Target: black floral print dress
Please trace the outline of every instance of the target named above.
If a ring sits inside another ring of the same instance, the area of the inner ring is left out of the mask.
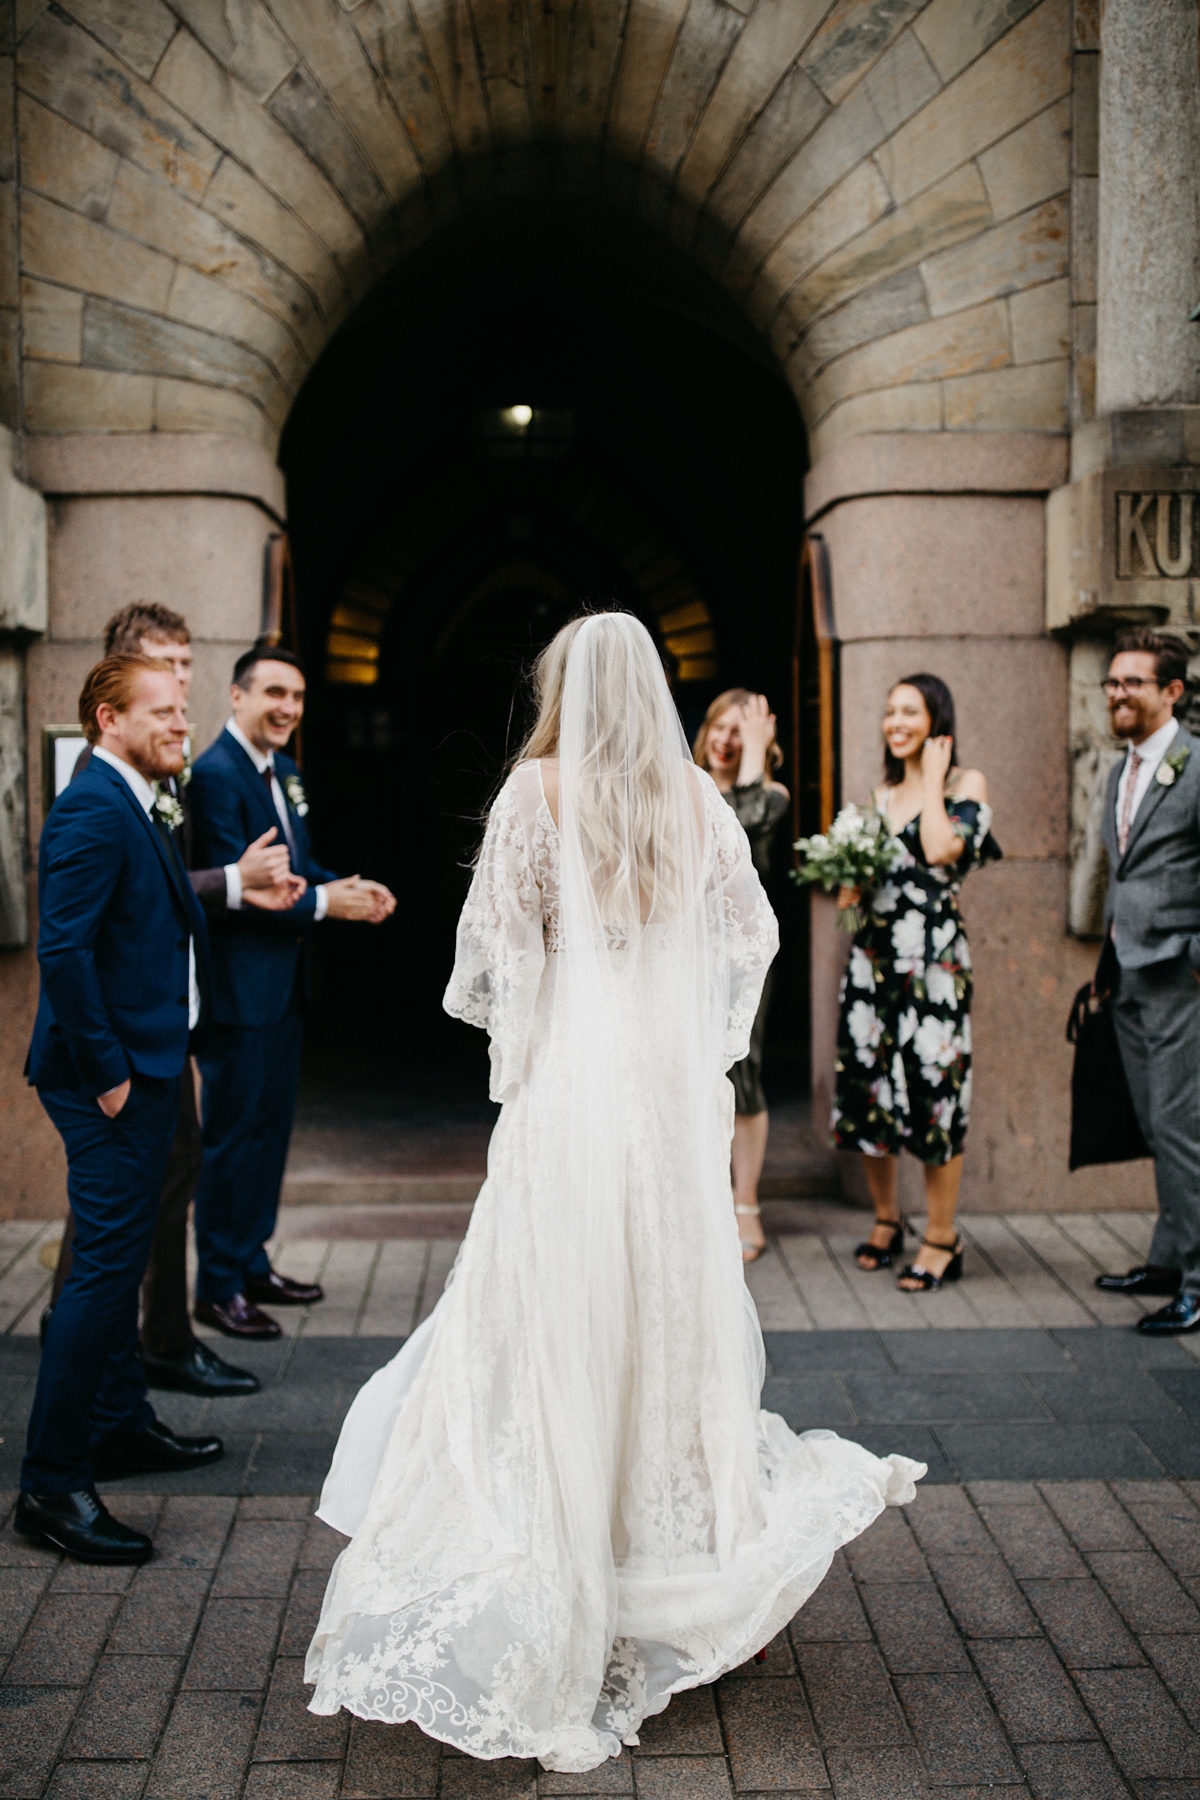
[[[990,833],[991,807],[971,800],[947,797],[946,810],[965,846],[955,863],[931,868],[921,846],[918,814],[897,834],[904,853],[887,882],[864,898],[868,920],[855,936],[841,990],[832,1135],[836,1147],[872,1155],[897,1154],[905,1148],[926,1165],[943,1165],[962,1152],[970,1116],[972,961],[957,898],[969,869],[999,859],[1002,853]]]

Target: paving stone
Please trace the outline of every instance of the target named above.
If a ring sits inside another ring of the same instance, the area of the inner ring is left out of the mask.
[[[910,1528],[898,1509],[887,1508],[864,1533],[844,1547],[845,1556],[856,1579],[860,1581],[901,1581],[930,1579],[929,1572]]]
[[[108,1643],[109,1652],[132,1654],[185,1654],[189,1649],[209,1586],[210,1574],[201,1570],[159,1570],[151,1566],[141,1569],[123,1603]]]
[[[15,1534],[11,1529],[11,1515],[0,1531],[0,1568],[21,1567],[39,1567],[47,1569],[48,1577],[57,1569],[61,1560],[58,1552],[40,1547]]]
[[[761,1404],[765,1410],[779,1414],[794,1432],[815,1429],[836,1429],[855,1425],[857,1416],[846,1395],[838,1377],[832,1374],[807,1373],[802,1376],[769,1376],[764,1383]]]
[[[230,1692],[182,1693],[176,1701],[147,1788],[148,1800],[238,1800],[257,1727],[260,1703],[257,1695]]]
[[[1056,1654],[1046,1641],[980,1641],[972,1645],[972,1653],[992,1703],[1014,1743],[1071,1741],[1095,1738],[1095,1730]]]
[[[972,1663],[936,1589],[930,1584],[915,1583],[875,1584],[863,1584],[860,1593],[881,1650],[891,1674],[948,1671],[969,1672]]]
[[[121,1603],[119,1596],[101,1595],[48,1596],[42,1601],[16,1652],[6,1674],[6,1682],[18,1686],[37,1684],[79,1686],[87,1681],[109,1635],[110,1628]]]
[[[911,1747],[898,1746],[886,1748],[832,1749],[825,1754],[835,1800],[919,1800],[928,1793],[920,1758]]]
[[[711,1758],[669,1758],[651,1759],[637,1768],[637,1789],[640,1800],[729,1800],[732,1793],[725,1759]],[[447,1800],[471,1800],[477,1789],[448,1789],[444,1775],[442,1791]]]
[[[1193,1780],[1173,1781],[1146,1780],[1133,1782],[1133,1791],[1138,1800],[1200,1800],[1200,1781]]]
[[[242,1800],[337,1800],[340,1791],[341,1767],[338,1762],[295,1764],[256,1764],[251,1767]]]
[[[1044,1482],[1040,1484],[1041,1492],[1076,1546],[1081,1552],[1145,1549],[1145,1540],[1126,1512],[1101,1480],[1068,1483]]]
[[[981,1516],[1000,1549],[1010,1570],[1018,1579],[1086,1576],[1089,1570],[1050,1511],[1040,1500],[1036,1505],[986,1505],[981,1508]]]
[[[812,1723],[798,1678],[765,1682],[723,1681],[720,1688],[720,1709],[726,1737],[734,1786],[740,1792],[775,1792],[827,1785],[823,1760],[815,1742]],[[642,1767],[638,1763],[638,1787],[642,1788]],[[699,1741],[694,1748],[706,1747]]]
[[[80,1698],[78,1690],[6,1686],[0,1687],[0,1793],[10,1800],[36,1800],[43,1790]]]
[[[1018,1431],[1009,1424],[944,1424],[938,1426],[938,1437],[961,1478],[969,1482],[1008,1475],[1022,1479],[1074,1481],[1102,1477],[1115,1473],[1129,1476],[1158,1475],[1163,1465],[1130,1424],[1068,1424],[1056,1422],[1051,1424],[1023,1423]],[[1172,1438],[1181,1429],[1173,1424],[1165,1429]],[[1045,381],[1039,367],[1031,373]],[[1153,1426],[1146,1424],[1140,1429],[1149,1434]],[[1000,374],[1022,373],[1001,369]]]
[[[1136,1424],[1148,1419],[1179,1420],[1179,1406],[1162,1383],[1187,1376],[1187,1372],[1151,1371],[1128,1368],[1110,1371],[1036,1372],[1028,1379],[1058,1419],[1105,1423],[1130,1421]],[[1194,1373],[1200,1382],[1200,1371]]]
[[[1002,1782],[1020,1779],[1001,1729],[977,1676],[941,1673],[896,1677],[896,1687],[918,1745],[932,1778],[938,1782]]]
[[[1135,1632],[1200,1632],[1200,1612],[1160,1559],[1151,1552],[1094,1552],[1088,1559],[1094,1573]]]
[[[0,1652],[9,1653],[15,1649],[47,1586],[55,1571],[48,1561],[45,1565],[20,1568],[0,1568]]]
[[[279,1654],[285,1656],[305,1655],[317,1624],[328,1579],[322,1570],[299,1571],[294,1579],[287,1604],[278,1650]]]
[[[899,1743],[907,1741],[908,1734],[877,1649],[872,1645],[799,1645],[797,1654],[821,1742],[843,1746]]]
[[[1133,1499],[1125,1502],[1136,1523],[1157,1552],[1177,1575],[1200,1575],[1200,1517],[1191,1505],[1177,1498],[1173,1503],[1140,1503]]]
[[[967,1491],[978,1508],[989,1506],[1035,1506],[1041,1504],[1041,1497],[1036,1484],[1029,1482],[1005,1481],[973,1481],[965,1484]]]
[[[60,1763],[45,1796],[45,1800],[137,1800],[144,1788],[150,1769],[148,1761],[114,1762],[65,1761]]]
[[[1039,1635],[1037,1623],[1019,1587],[999,1556],[959,1556],[937,1553],[929,1556],[929,1564],[948,1606],[967,1637],[1006,1637]]]
[[[959,1487],[919,1487],[915,1500],[903,1510],[922,1548],[927,1554],[932,1551],[996,1554],[996,1548],[965,1491]]]
[[[922,1479],[922,1488],[959,1481],[958,1472],[944,1453],[938,1438],[928,1425],[901,1422],[884,1425],[855,1424],[851,1433],[853,1440],[882,1459],[895,1452],[926,1465],[927,1473]]]
[[[318,1519],[309,1519],[297,1563],[299,1569],[312,1569],[329,1570],[349,1540]]]
[[[312,1691],[303,1681],[304,1658],[279,1657],[275,1662],[254,1752],[255,1761],[344,1759],[349,1728],[349,1715],[344,1712],[328,1716],[316,1715],[307,1710]]]
[[[877,1334],[867,1331],[765,1331],[763,1335],[770,1372],[773,1376],[803,1376],[826,1371],[841,1373],[856,1372],[892,1374],[892,1366]]]
[[[724,1754],[724,1750],[715,1705],[715,1689],[707,1686],[687,1690],[674,1696],[664,1711],[646,1720],[638,1735],[641,1741],[636,1755]]]
[[[1000,1369],[1017,1372],[1070,1369],[1069,1355],[1047,1330],[1015,1328],[975,1328],[961,1331],[881,1331],[879,1337],[895,1367],[904,1373],[931,1372],[989,1374]]]
[[[1200,1742],[1152,1669],[1091,1669],[1078,1672],[1075,1680],[1108,1746],[1126,1777],[1175,1778],[1200,1774]]]
[[[1106,1750],[1099,1744],[1023,1746],[1016,1752],[1036,1800],[1128,1800],[1128,1790]]]
[[[608,1758],[598,1769],[580,1774],[554,1772],[538,1770],[537,1787],[539,1800],[546,1797],[589,1794],[624,1795],[633,1793],[633,1768],[631,1754],[626,1749],[619,1758]]]
[[[307,1523],[312,1516],[316,1502],[314,1496],[304,1495],[279,1496],[271,1495],[248,1495],[237,1501],[237,1516],[239,1520],[302,1520]]]
[[[1200,1725],[1200,1636],[1162,1636],[1148,1635],[1141,1638],[1141,1646],[1152,1662],[1172,1695],[1194,1728]]]
[[[103,1656],[76,1717],[65,1751],[70,1757],[139,1759],[152,1756],[171,1708],[172,1697],[180,1671],[180,1660],[172,1657]]]
[[[214,1577],[212,1593],[223,1596],[285,1596],[306,1534],[306,1525],[298,1521],[239,1521],[234,1526]]]
[[[438,1744],[423,1734],[415,1724],[392,1726],[353,1718],[350,1724],[350,1737],[343,1784],[344,1800],[420,1800],[437,1792],[440,1755]]]
[[[166,1501],[155,1534],[155,1568],[215,1569],[220,1559],[237,1503],[231,1498],[213,1495],[172,1495]]]
[[[1024,1591],[1052,1643],[1069,1669],[1105,1668],[1140,1665],[1144,1660],[1136,1642],[1096,1580],[1070,1580],[1023,1582]]]
[[[844,1552],[840,1550],[835,1555],[829,1570],[820,1585],[791,1623],[789,1631],[793,1643],[814,1642],[868,1641],[871,1635]]]
[[[135,1565],[126,1567],[83,1564],[64,1557],[50,1583],[49,1592],[55,1595],[67,1593],[97,1593],[120,1594],[127,1592],[132,1585],[137,1573]]]
[[[224,1597],[211,1600],[206,1608],[183,1681],[184,1689],[262,1689],[268,1683],[283,1612],[282,1600],[266,1597]]]
[[[924,1422],[998,1420],[1036,1423],[1049,1417],[1046,1407],[1035,1397],[1017,1373],[992,1374],[977,1372],[966,1375],[936,1373],[888,1376],[848,1374],[843,1383],[859,1419],[869,1422],[918,1421]]]
[[[453,1800],[531,1800],[536,1792],[537,1765],[532,1760],[508,1759],[486,1762],[450,1753],[443,1756],[441,1794]],[[661,1765],[651,1762],[647,1769],[656,1770]],[[704,1766],[698,1758],[696,1766]]]

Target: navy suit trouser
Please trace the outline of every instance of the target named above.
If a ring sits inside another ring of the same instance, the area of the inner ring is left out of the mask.
[[[282,1021],[269,1027],[212,1026],[204,1053],[198,1059],[203,1079],[203,1165],[195,1202],[195,1231],[198,1261],[196,1299],[221,1304],[244,1290],[247,1278],[265,1278],[271,1269],[265,1246],[275,1231],[279,1200],[296,1105],[303,1023],[298,987],[294,987]]]
[[[39,1090],[39,1099],[63,1139],[68,1161],[68,1194],[76,1225],[72,1269],[48,1321],[21,1475],[22,1490],[38,1493],[72,1493],[92,1484],[91,1451],[111,1433],[145,1429],[155,1418],[138,1355],[138,1295],[153,1239],[163,1178],[177,1122],[179,1078],[159,1079],[133,1075],[129,1099],[115,1119],[106,1118],[93,1095],[82,1088]]]

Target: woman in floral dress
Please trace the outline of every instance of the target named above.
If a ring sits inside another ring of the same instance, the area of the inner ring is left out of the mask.
[[[990,834],[991,810],[982,773],[956,768],[954,705],[949,689],[935,676],[919,673],[898,683],[889,693],[884,716],[885,780],[872,797],[902,849],[891,877],[873,892],[842,888],[838,906],[863,905],[867,921],[855,937],[842,987],[832,1129],[835,1146],[862,1153],[877,1220],[870,1236],[855,1252],[860,1269],[888,1268],[903,1249],[905,1228],[898,1206],[898,1156],[905,1148],[925,1165],[928,1228],[917,1258],[900,1273],[898,1285],[909,1292],[934,1289],[962,1274],[962,1245],[954,1224],[971,1099],[971,959],[957,894],[970,867],[1000,858],[1001,851]]]

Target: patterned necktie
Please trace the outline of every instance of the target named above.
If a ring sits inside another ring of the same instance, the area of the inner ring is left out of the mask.
[[[1129,765],[1122,802],[1118,830],[1118,842],[1120,854],[1124,854],[1130,833],[1133,811],[1133,804],[1139,768],[1143,759],[1136,749],[1131,749]]]

